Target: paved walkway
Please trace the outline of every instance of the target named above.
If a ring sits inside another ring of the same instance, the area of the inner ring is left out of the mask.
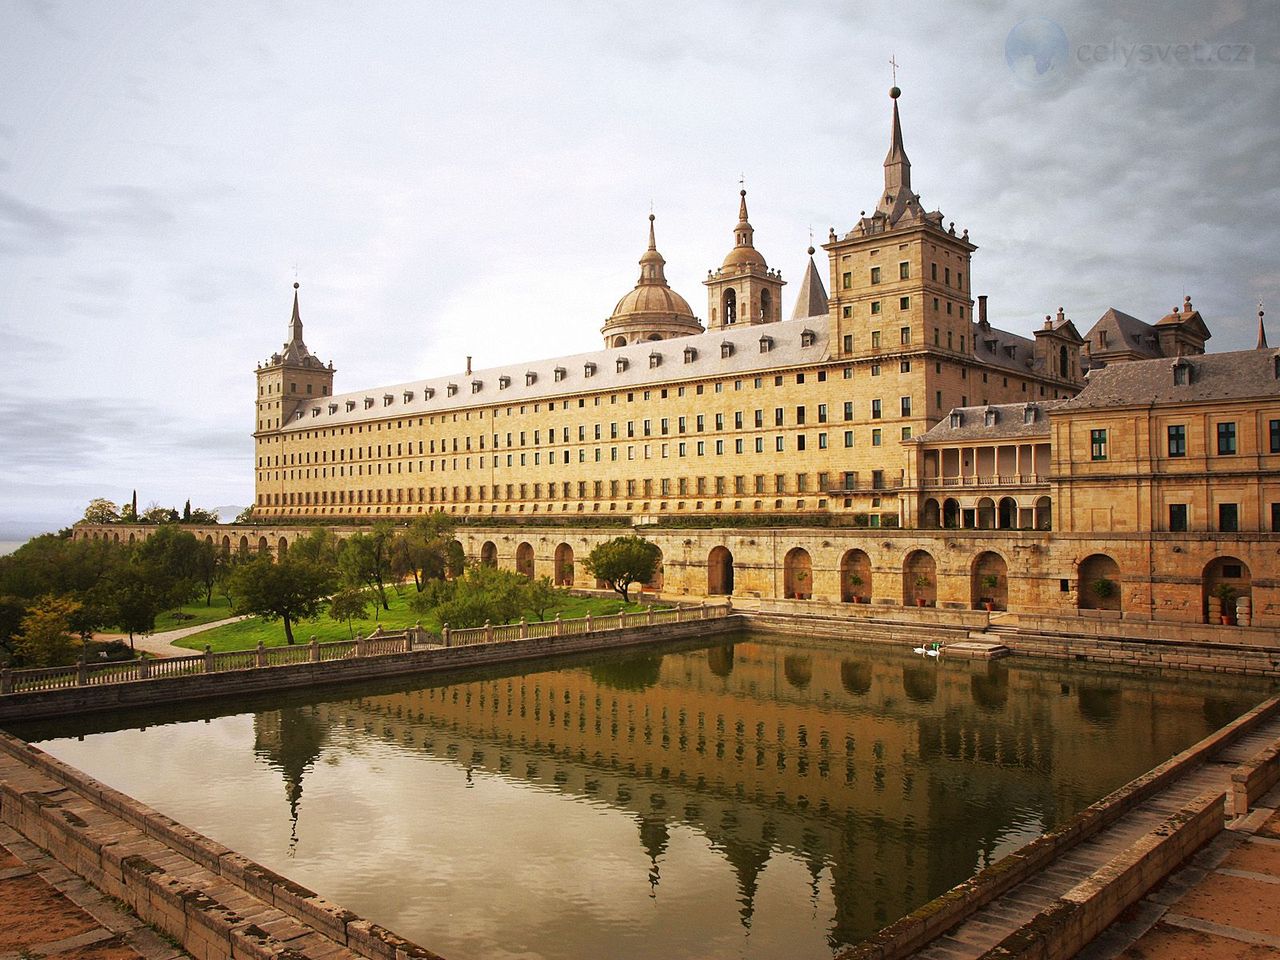
[[[1280,786],[1264,797],[1253,811],[1233,824],[1080,953],[1076,960],[1255,960],[1280,955],[1280,811]]]
[[[179,657],[196,655],[198,651],[173,645],[174,641],[245,619],[250,615],[239,615],[215,621],[175,629],[144,636],[135,636],[133,643],[138,650],[146,652],[158,657]],[[119,639],[128,641],[128,636],[119,634],[97,634],[94,638],[98,640]]]
[[[1098,870],[1195,798],[1212,790],[1230,793],[1230,776],[1235,767],[1280,738],[1280,717],[1275,717],[1241,737],[1197,769],[1175,780],[1170,786],[1147,799],[1115,823],[1061,856],[1045,869],[977,911],[950,932],[920,949],[914,956],[928,960],[959,960],[981,956],[1047,908],[1072,887]],[[1233,924],[1230,899],[1219,899],[1216,905],[1203,908],[1221,923]],[[1266,942],[1280,946],[1280,911],[1273,909],[1267,922],[1274,939]],[[1266,888],[1280,905],[1280,877],[1270,881]],[[1150,956],[1189,957],[1193,955],[1173,950]],[[1254,908],[1257,901],[1235,905],[1240,908]],[[1126,960],[1148,955],[1138,953],[1126,955]],[[1223,883],[1228,887],[1240,880],[1233,878]],[[1239,952],[1220,956],[1250,956]]]
[[[0,824],[0,960],[47,957],[57,960],[180,960],[188,957],[82,879],[74,875],[6,825]]]

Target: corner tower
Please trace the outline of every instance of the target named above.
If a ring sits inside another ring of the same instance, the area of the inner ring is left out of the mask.
[[[718,270],[710,271],[704,283],[708,290],[708,329],[713,330],[741,324],[757,324],[775,322],[781,320],[781,289],[784,284],[779,271],[769,269],[764,257],[753,246],[754,231],[748,219],[745,190],[740,190],[739,220],[734,229],[734,245]]]
[[[303,339],[303,326],[300,317],[298,294],[299,284],[295,282],[293,306],[289,329],[289,338],[279,351],[257,366],[256,375],[258,392],[256,435],[278,430],[296,417],[297,412],[308,403],[331,394],[335,370],[332,364],[326,365],[310,353]]]
[[[620,347],[642,341],[656,341],[705,332],[686,300],[670,288],[665,277],[665,260],[657,250],[654,229],[654,215],[650,214],[648,248],[639,261],[641,271],[636,286],[620,300],[601,330],[606,348]]]

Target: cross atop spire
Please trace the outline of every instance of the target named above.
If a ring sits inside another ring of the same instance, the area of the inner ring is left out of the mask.
[[[892,77],[892,83],[896,88],[896,70],[898,66],[896,59],[896,55],[891,54],[889,61],[891,67]]]
[[[1263,304],[1261,300],[1259,302],[1257,330],[1257,338],[1256,349],[1268,349],[1268,344],[1265,331],[1264,320],[1264,312],[1262,308]]]

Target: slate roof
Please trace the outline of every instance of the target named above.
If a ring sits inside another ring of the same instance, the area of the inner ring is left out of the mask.
[[[795,320],[813,317],[825,317],[829,310],[828,297],[820,274],[813,258],[813,251],[810,247],[810,256],[799,291],[791,319]]]
[[[941,421],[925,433],[917,436],[915,441],[923,444],[1018,439],[1047,438],[1050,434],[1049,413],[1062,406],[1066,401],[1056,400],[953,408]],[[1026,412],[1030,408],[1035,411],[1033,422],[1026,422]],[[989,412],[994,414],[994,424],[988,425],[986,421]],[[952,420],[958,413],[960,422],[958,426],[952,426]]]
[[[1083,338],[1089,342],[1091,355],[1103,355],[1115,352],[1132,352],[1148,358],[1161,357],[1157,334],[1154,326],[1113,308],[1109,308],[1089,330]],[[1103,330],[1107,333],[1107,343],[1103,346],[1100,335]]]
[[[586,392],[638,389],[666,386],[690,379],[772,373],[785,368],[825,362],[829,357],[828,324],[801,319],[731,328],[573,355],[416,380],[398,384],[314,398],[281,430],[291,432],[367,422],[379,419],[428,415],[471,408],[547,401]],[[770,350],[761,352],[761,337],[771,338]],[[730,356],[722,357],[723,344],[730,345]],[[685,350],[694,350],[690,361],[685,363]],[[651,366],[650,355],[658,356],[658,366]],[[588,363],[595,365],[592,375],[585,373]],[[619,371],[618,360],[626,360],[625,368]],[[556,380],[556,369],[564,371]]]
[[[1277,376],[1280,350],[1256,349],[1176,358],[1164,358],[1116,363],[1089,372],[1086,388],[1082,392],[1062,405],[1061,410],[1109,408],[1120,406],[1190,403],[1210,401],[1262,398],[1280,398],[1280,380]],[[1184,364],[1189,370],[1188,383],[1175,384],[1174,368]]]
[[[988,325],[984,327],[980,322],[972,325],[973,345],[972,355],[978,361],[1007,369],[1015,373],[1024,375],[1035,368],[1035,341]]]

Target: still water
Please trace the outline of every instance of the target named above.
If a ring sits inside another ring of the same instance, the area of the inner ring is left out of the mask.
[[[1234,718],[1268,694],[1264,683],[1189,675],[1126,672],[1014,659],[992,664],[920,658],[904,647],[751,637],[718,646],[559,661],[554,664],[325,690],[286,698],[178,708],[12,729],[84,771],[448,958],[824,957],[865,937]]]

